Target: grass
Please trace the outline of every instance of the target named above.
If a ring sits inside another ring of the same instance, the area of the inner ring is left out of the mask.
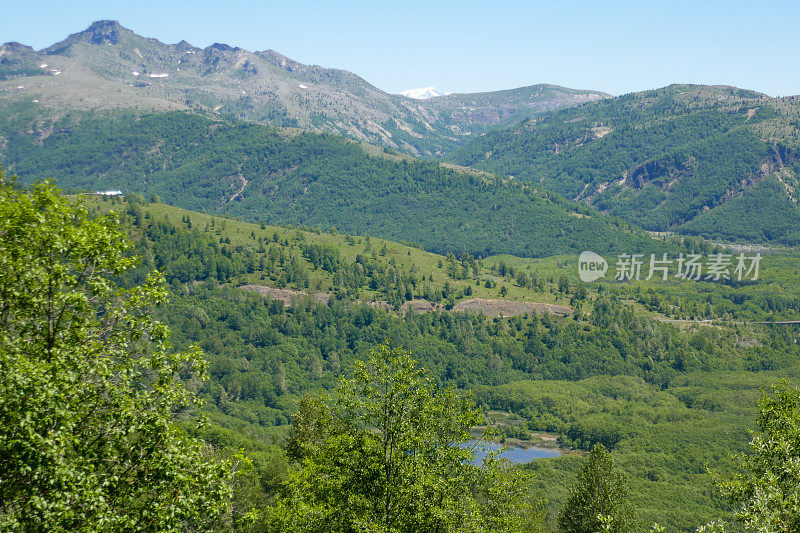
[[[300,246],[303,242],[336,248],[345,263],[354,263],[359,254],[372,255],[380,262],[406,272],[414,271],[425,280],[418,285],[418,292],[425,283],[440,292],[448,282],[453,290],[455,303],[471,299],[493,299],[569,306],[578,281],[576,256],[557,256],[539,259],[518,257],[506,254],[480,259],[478,273],[466,279],[454,279],[447,272],[447,257],[410,245],[394,242],[382,238],[279,226],[266,226],[187,210],[159,203],[151,203],[144,208],[154,220],[165,219],[177,227],[185,227],[184,219],[189,216],[193,230],[208,232],[218,239],[229,239],[231,245],[256,250],[259,238],[271,238],[276,234],[288,244],[285,251],[301,259],[305,264],[310,283],[307,290],[329,292],[334,288],[333,275],[321,269],[316,269],[302,257]],[[733,287],[716,283],[681,280],[644,280],[622,283],[611,280],[586,284],[587,300],[594,300],[603,292],[612,294],[631,306],[640,316],[665,320],[689,320],[679,325],[686,328],[712,318],[717,324],[757,320],[794,320],[800,318],[800,310],[796,301],[800,292],[800,252],[795,250],[779,250],[763,254],[760,280],[755,284]],[[512,274],[499,275],[501,264],[515,271],[537,276],[545,282],[541,291],[518,285]],[[276,285],[259,271],[237,278],[237,284]],[[363,301],[379,301],[381,295],[365,286],[358,297]],[[102,209],[121,209],[123,204],[95,199],[89,201]],[[675,302],[694,306],[696,316],[689,316],[674,307]],[[562,276],[569,281],[570,290],[565,293],[558,290],[559,280]],[[660,306],[651,304],[652,294],[661,302]],[[613,278],[613,260],[606,278]],[[282,288],[301,290],[305,288],[294,285]],[[776,307],[775,301],[782,306],[788,302],[787,309]],[[465,295],[464,290],[470,286],[472,295]],[[711,315],[705,317],[706,307],[711,309]],[[414,298],[423,297],[415,292]]]
[[[146,204],[145,210],[155,220],[166,220],[178,227],[185,227],[184,218],[188,216],[194,230],[209,232],[217,237],[230,239],[231,246],[256,247],[259,238],[272,238],[276,233],[281,240],[289,241],[289,251],[302,258],[300,247],[302,242],[336,248],[345,262],[353,263],[359,254],[371,254],[371,250],[377,251],[379,260],[388,264],[392,262],[405,272],[414,269],[427,279],[434,278],[429,283],[437,289],[442,289],[448,281],[457,293],[470,286],[474,294],[457,298],[456,302],[474,298],[499,299],[514,301],[542,303],[565,303],[562,295],[556,294],[554,283],[546,283],[543,293],[520,286],[508,277],[501,277],[490,268],[498,262],[494,257],[483,260],[483,266],[475,278],[459,280],[451,278],[446,271],[447,260],[445,256],[425,251],[419,248],[376,237],[355,236],[287,227],[256,224],[183,209],[159,203]],[[309,290],[329,291],[333,289],[333,275],[321,269],[314,270],[311,263],[305,262],[310,280]],[[88,201],[99,209],[121,211],[124,204],[92,198]],[[268,284],[257,271],[237,281],[241,283]],[[361,299],[367,301],[379,299],[377,292],[364,288]],[[485,288],[485,280],[490,280],[496,285],[492,288]],[[500,289],[506,286],[507,294],[500,297]],[[289,287],[301,291],[300,286]]]

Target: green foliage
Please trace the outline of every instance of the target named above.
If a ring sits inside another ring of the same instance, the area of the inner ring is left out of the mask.
[[[742,280],[700,281],[679,279],[672,276],[664,281],[657,275],[650,281],[645,280],[647,267],[643,267],[642,280],[621,282],[596,282],[586,285],[588,299],[597,301],[609,297],[625,302],[635,302],[637,314],[671,319],[673,323],[687,325],[709,319],[731,326],[752,322],[787,321],[800,319],[800,254],[793,250],[769,250],[762,252],[758,281]],[[577,277],[577,259],[574,255],[543,259],[521,258],[504,255],[485,258],[482,265],[494,272],[498,264],[505,263],[507,269],[540,271],[540,278],[552,283],[563,278],[567,282],[571,305],[575,307],[581,295],[581,283]],[[731,254],[734,265],[740,252],[749,258],[756,253],[723,249],[692,237],[685,237],[685,246],[691,253],[710,254],[720,251]],[[776,334],[791,334],[792,329],[773,328]]]
[[[756,406],[760,390],[784,376],[798,376],[797,364],[779,371],[763,372],[696,371],[682,374],[672,379],[667,387],[653,386],[627,376],[598,376],[575,382],[555,381],[525,381],[481,389],[475,394],[478,401],[495,409],[503,409],[521,417],[530,431],[559,433],[561,443],[587,450],[610,435],[617,439],[612,450],[615,466],[625,475],[631,501],[643,523],[659,522],[670,530],[687,530],[716,517],[731,520],[730,508],[717,498],[710,498],[713,486],[706,470],[707,464],[724,473],[731,472],[738,464],[729,455],[746,450],[748,438],[746,428],[756,416]],[[569,496],[566,490],[573,483],[579,469],[579,459],[571,453],[555,459],[532,462],[525,466],[535,472],[536,488],[547,494],[552,525]]]
[[[351,246],[346,239],[314,232],[255,226],[217,217],[210,231],[211,217],[191,212],[192,230],[179,222],[187,213],[164,206],[144,206],[138,226],[129,227],[147,261],[164,269],[173,283],[171,304],[160,316],[170,324],[178,347],[201,344],[211,364],[211,379],[198,391],[213,422],[240,436],[238,441],[208,440],[240,448],[267,441],[269,448],[255,464],[265,493],[244,509],[271,499],[287,463],[277,445],[303,395],[334,386],[339,377],[348,376],[374,345],[387,341],[412,350],[437,384],[473,390],[481,406],[513,412],[522,424],[499,434],[535,441],[530,432],[550,431],[563,445],[589,451],[597,441],[614,450],[616,466],[630,478],[631,498],[644,520],[661,522],[671,530],[688,528],[720,514],[717,503],[706,496],[711,487],[703,465],[709,462],[724,471],[731,467],[726,455],[745,448],[744,429],[752,416],[758,389],[785,375],[797,375],[797,329],[793,326],[667,324],[649,319],[641,307],[654,301],[644,286],[608,284],[598,294],[590,284],[580,320],[543,314],[499,319],[454,312],[400,313],[333,298],[325,305],[298,298],[292,305],[231,288],[263,273],[269,284],[283,276],[279,252],[304,262],[313,287],[318,279],[326,289],[332,278],[324,265],[344,275],[358,255],[380,263],[411,275],[411,267],[399,265],[406,253],[394,243],[364,237]],[[716,316],[782,316],[797,307],[793,292],[797,262],[790,256],[767,256],[761,284],[741,287],[710,283],[654,284],[661,311],[692,312],[694,304],[710,305]],[[479,278],[497,279],[491,266],[503,262],[509,294],[518,289],[513,281],[520,272],[528,272],[557,295],[559,281],[572,299],[581,289],[566,258],[534,260],[505,256],[483,259]],[[548,494],[554,514],[567,498],[566,491],[578,469],[574,455],[527,465],[537,472],[537,489]],[[438,256],[411,249],[417,263],[416,280],[434,275],[457,289],[459,282],[448,271],[461,277],[465,265],[453,256],[437,268]],[[188,256],[201,276],[180,284],[171,266]],[[218,277],[224,268],[205,277],[203,266],[230,260],[232,277]],[[99,205],[124,209],[130,220],[137,215],[127,204],[110,202]],[[376,281],[382,288],[384,275],[375,275],[362,290]],[[208,250],[207,255],[197,255],[193,240]],[[359,247],[372,242],[374,254]],[[386,243],[387,256],[377,255]],[[500,284],[489,292],[495,298]]]
[[[633,531],[635,524],[634,513],[628,498],[623,476],[614,471],[613,459],[602,444],[596,444],[587,458],[562,512],[559,518],[559,527],[566,533],[592,533],[600,531],[623,533]]]
[[[741,455],[739,459],[743,472],[727,480],[716,474],[717,483],[722,492],[736,507],[735,517],[742,522],[748,530],[769,533],[786,533],[800,530],[800,458],[800,388],[792,387],[784,380],[773,387],[770,394],[764,393],[760,399],[757,423],[759,431],[750,441],[750,453]]]
[[[800,226],[800,211],[797,206],[785,193],[784,186],[774,176],[770,176],[754,187],[747,190],[740,196],[713,210],[699,215],[681,227],[683,232],[711,238],[741,238],[752,241],[778,241],[792,246],[791,234]]]
[[[48,182],[34,186],[28,194],[17,189],[0,174],[0,473],[0,530],[90,531],[113,530],[177,531],[218,521],[228,508],[230,472],[227,463],[213,460],[202,442],[188,436],[172,423],[176,415],[186,417],[198,404],[193,393],[184,386],[184,379],[196,387],[204,379],[205,364],[198,350],[172,354],[167,344],[168,329],[152,318],[153,308],[166,302],[159,274],[150,275],[142,285],[124,289],[114,280],[137,262],[128,256],[131,247],[111,216],[91,219],[84,208],[63,196]]]
[[[501,461],[493,458],[480,467],[472,466],[473,450],[458,445],[470,439],[469,429],[479,422],[479,412],[469,400],[462,398],[451,389],[437,389],[406,351],[392,350],[384,345],[371,352],[368,363],[358,365],[354,378],[343,383],[332,400],[325,403],[310,400],[303,403],[295,421],[291,448],[301,461],[300,469],[288,478],[286,495],[279,499],[269,518],[279,531],[364,531],[532,531],[542,528],[536,504],[525,497],[520,475]]]
[[[44,175],[57,179],[65,187],[95,190],[111,187],[148,196],[156,193],[164,202],[191,209],[227,214],[258,222],[334,227],[345,233],[381,235],[394,240],[419,242],[428,250],[444,253],[465,249],[475,256],[504,252],[527,256],[539,256],[593,249],[599,252],[649,249],[661,246],[645,235],[581,205],[525,187],[474,174],[458,172],[435,163],[405,159],[396,161],[367,155],[361,146],[334,136],[303,133],[290,138],[264,126],[232,122],[217,122],[185,112],[139,115],[115,114],[105,117],[82,116],[52,126],[69,132],[49,136],[40,144],[19,133],[31,126],[0,113],[0,130],[9,141],[4,151],[6,162],[27,182]]]
[[[143,268],[129,270],[120,280],[124,286],[141,285],[152,268],[160,268],[170,282],[170,304],[153,309],[153,316],[169,323],[178,349],[201,344],[209,362],[211,379],[201,384],[190,380],[214,425],[198,431],[190,423],[181,426],[215,447],[215,456],[233,458],[238,465],[230,520],[240,520],[252,510],[270,508],[284,486],[291,461],[309,455],[329,434],[316,421],[329,405],[316,399],[343,377],[351,377],[374,346],[388,340],[391,346],[412,349],[438,390],[449,385],[474,391],[482,408],[512,411],[520,425],[500,429],[499,435],[536,441],[530,432],[549,431],[564,445],[589,450],[597,441],[613,449],[615,463],[629,478],[632,498],[643,519],[659,521],[671,529],[684,529],[721,514],[706,495],[711,486],[703,467],[706,462],[728,471],[727,453],[744,449],[743,427],[752,415],[757,389],[775,380],[776,375],[796,375],[797,333],[791,326],[699,325],[677,327],[648,319],[640,306],[653,304],[653,295],[632,285],[609,285],[596,294],[590,284],[579,319],[542,314],[500,318],[453,312],[399,313],[334,297],[325,305],[300,297],[291,305],[234,288],[257,279],[298,288],[304,271],[311,285],[343,295],[353,288],[382,294],[401,281],[416,292],[436,276],[436,292],[452,296],[479,279],[497,283],[489,293],[495,297],[502,283],[513,295],[521,271],[543,285],[546,293],[575,299],[581,286],[570,276],[566,259],[526,260],[509,256],[472,261],[468,253],[446,258],[416,250],[378,239],[254,225],[158,205],[141,205],[135,201],[89,201],[92,216],[116,209],[143,259]],[[656,293],[665,311],[676,294],[729,312],[768,313],[790,304],[791,278],[797,267],[790,257],[776,256],[764,273],[765,287],[736,287],[717,284],[684,284]],[[579,465],[575,455],[528,464],[526,470],[536,471],[535,488],[549,495],[551,511],[561,506]],[[282,448],[289,418],[308,411],[305,425],[296,417],[296,429],[305,428],[306,437],[289,439],[288,453]],[[502,262],[503,279],[490,266]],[[523,475],[516,469],[508,469],[508,476]],[[242,448],[247,460],[234,456]]]
[[[652,91],[630,94],[533,118],[511,128],[489,132],[454,152],[452,161],[524,180],[587,203],[605,212],[654,231],[674,231],[731,239],[778,240],[793,232],[800,217],[795,191],[798,181],[798,128],[785,124],[791,115],[782,115],[780,104],[733,88],[676,85]],[[758,185],[768,172],[778,174],[788,186]]]

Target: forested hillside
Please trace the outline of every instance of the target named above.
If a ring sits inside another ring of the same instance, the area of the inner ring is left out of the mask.
[[[392,497],[403,498],[437,479],[435,503],[447,519],[469,524],[508,524],[506,530],[542,530],[564,520],[569,488],[606,447],[629,490],[631,527],[645,529],[655,521],[674,531],[691,529],[716,517],[730,517],[730,509],[709,496],[713,483],[706,464],[727,476],[737,465],[728,454],[746,449],[760,389],[797,372],[798,334],[795,324],[749,323],[732,318],[729,305],[739,305],[747,318],[798,314],[800,303],[781,292],[796,283],[797,256],[781,253],[764,261],[764,287],[756,299],[747,286],[684,280],[655,291],[648,283],[603,282],[588,287],[578,282],[566,259],[485,258],[442,256],[372,237],[254,224],[143,201],[142,197],[59,197],[47,185],[34,188],[31,196],[3,181],[3,260],[18,265],[3,280],[21,279],[46,296],[40,280],[52,270],[56,283],[66,271],[74,293],[58,302],[69,306],[99,292],[112,313],[95,312],[92,299],[79,306],[81,336],[97,328],[93,364],[105,364],[104,346],[111,345],[136,387],[113,388],[114,376],[81,364],[61,366],[48,357],[14,358],[9,355],[31,349],[13,326],[3,335],[4,388],[28,378],[21,363],[39,365],[60,380],[77,379],[91,387],[76,392],[98,401],[92,387],[107,383],[126,410],[80,408],[77,415],[68,410],[72,387],[32,387],[30,396],[59,398],[54,416],[46,404],[2,403],[4,421],[29,411],[37,428],[52,416],[91,419],[78,436],[59,428],[78,464],[55,463],[64,476],[94,465],[79,446],[95,450],[97,441],[80,437],[126,415],[144,432],[156,422],[165,439],[142,451],[149,462],[168,447],[171,462],[150,473],[148,461],[107,481],[127,503],[97,516],[123,521],[169,507],[180,514],[159,516],[160,524],[209,524],[266,531],[293,531],[326,515],[339,521],[401,520],[401,514],[376,513],[368,503],[375,491],[394,487],[382,476],[377,490],[358,475],[391,463],[409,475]],[[522,467],[494,463],[477,470],[467,466],[471,451],[449,445],[479,434],[483,426],[504,442],[558,445],[566,454]],[[383,434],[370,428],[388,422],[375,413],[395,404],[383,389],[402,390],[411,411],[397,410],[405,449],[422,450],[412,465],[379,452]],[[476,294],[514,303],[537,302],[549,305],[508,316],[459,311],[458,305]],[[53,238],[62,239],[67,259],[86,257],[108,270],[85,288],[80,281],[85,268],[45,269],[64,255],[47,253]],[[37,514],[36,497],[24,484],[14,489],[15,508],[0,519],[24,519]],[[146,506],[136,499],[137,475],[182,496],[178,505],[160,499],[163,493],[149,489]],[[101,451],[112,456],[139,451],[137,439],[120,432]],[[46,312],[50,308],[5,289],[16,309]],[[46,520],[78,523],[64,499]],[[58,357],[82,357],[86,349],[70,347],[70,336],[60,336]],[[130,343],[158,349],[153,358],[125,358]],[[119,317],[133,328],[129,342],[125,327],[107,338],[104,322]],[[402,508],[414,520],[442,520],[411,504]],[[15,480],[31,475],[19,453],[13,453]],[[85,494],[60,488],[46,497],[88,498],[102,490]],[[114,296],[131,297],[128,315],[114,307]],[[214,505],[212,514],[192,514],[205,497]],[[155,319],[164,321],[172,331],[172,351]],[[51,477],[54,468],[45,460],[34,470]],[[430,305],[417,311],[403,306],[414,299]],[[3,425],[2,439],[17,438],[12,425]],[[104,468],[86,478],[90,484],[106,478]],[[145,400],[163,395],[156,413]],[[310,479],[324,479],[326,484],[304,489]],[[169,285],[162,288],[152,270],[160,271]],[[210,417],[207,425],[195,423],[200,411]],[[195,461],[201,469],[186,471],[185,460]],[[199,411],[192,407],[194,394],[204,401]],[[357,505],[339,501],[342,496],[359,498]],[[617,479],[607,464],[603,480]],[[214,484],[196,485],[213,473]],[[145,395],[128,404],[127,394]]]
[[[646,318],[652,314],[641,304],[667,311],[674,297],[702,311],[710,300],[712,316],[723,316],[732,297],[742,295],[752,316],[767,316],[783,289],[771,285],[789,280],[798,267],[796,258],[771,258],[764,272],[772,272],[757,300],[747,295],[749,288],[690,281],[658,290],[658,306],[647,288],[615,283],[582,289],[572,269],[560,269],[550,260],[536,261],[506,257],[486,259],[473,267],[397,244],[356,236],[324,234],[250,224],[183,211],[158,204],[143,205],[133,198],[125,202],[113,201],[94,203],[99,209],[121,212],[144,260],[142,273],[155,266],[163,271],[172,286],[171,302],[159,315],[172,326],[177,347],[199,344],[210,362],[211,380],[199,390],[215,426],[204,434],[214,443],[251,449],[265,499],[281,483],[290,462],[281,449],[284,431],[304,392],[334,387],[339,377],[348,375],[377,343],[410,348],[436,382],[474,393],[503,438],[535,443],[541,433],[557,436],[561,444],[581,451],[599,442],[610,448],[628,481],[642,523],[658,522],[672,530],[686,529],[726,512],[706,497],[712,485],[703,465],[729,470],[728,453],[744,448],[758,390],[796,371],[797,333],[795,326],[744,325],[721,320],[716,325],[665,323]],[[540,312],[504,318],[454,312],[398,312],[365,303],[373,297],[384,299],[402,284],[417,298],[435,292],[445,297],[448,284],[457,302],[465,298],[466,286],[491,296],[507,285],[510,297],[571,304],[580,314],[566,318]],[[530,464],[537,475],[536,487],[549,498],[550,520],[554,520],[580,462],[579,456],[569,455]],[[334,295],[325,304],[299,295],[288,308],[283,302],[235,288],[255,283]],[[363,264],[364,284],[354,290],[348,272]],[[518,287],[518,273],[528,273],[540,283]],[[430,282],[411,284],[410,272],[416,280],[434,279]],[[497,284],[486,290],[484,279]],[[398,272],[387,277],[386,266]]]
[[[800,128],[800,110],[796,98],[775,99],[737,88],[676,85],[653,91],[631,94],[530,119],[517,126],[487,133],[454,153],[451,160],[545,187],[654,231],[674,231],[717,238],[794,243],[800,218],[798,203]]]
[[[453,170],[440,165],[392,155],[368,156],[360,145],[329,135],[281,132],[259,125],[236,122],[222,122],[183,112],[147,114],[74,115],[53,123],[39,123],[33,103],[5,109],[0,115],[0,133],[4,138],[0,155],[7,168],[18,175],[24,184],[45,175],[56,179],[64,187],[89,191],[113,189],[161,197],[164,202],[191,209],[230,215],[254,221],[332,228],[351,233],[379,235],[395,240],[415,242],[434,252],[459,252],[463,249],[476,256],[505,253],[527,256],[543,256],[592,249],[602,252],[658,249],[664,246],[624,223],[532,187],[506,183],[482,173]]]

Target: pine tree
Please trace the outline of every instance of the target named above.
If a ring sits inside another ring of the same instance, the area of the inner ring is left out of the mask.
[[[615,472],[612,457],[603,444],[596,444],[585,461],[577,482],[570,491],[570,495],[559,517],[559,528],[566,533],[595,533],[599,531],[610,531],[616,533],[633,531],[635,523],[634,512],[627,498],[627,491],[622,476]]]

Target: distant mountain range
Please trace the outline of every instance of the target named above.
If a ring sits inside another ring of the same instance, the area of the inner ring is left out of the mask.
[[[403,91],[399,94],[410,98],[424,100],[440,96],[444,96],[451,93],[446,93],[435,88],[436,87],[429,87],[415,89],[411,89]]]
[[[272,50],[253,52],[219,43],[200,49],[184,41],[172,45],[138,35],[114,21],[100,21],[39,52],[20,43],[5,43],[0,52],[0,104],[35,100],[47,114],[58,115],[73,109],[127,108],[157,110],[188,109],[272,125],[297,127],[313,131],[334,133],[418,155],[439,155],[497,125],[509,125],[541,112],[603,99],[610,96],[597,91],[576,90],[549,85],[538,85],[505,91],[424,100],[386,93],[351,72],[301,64]]]

